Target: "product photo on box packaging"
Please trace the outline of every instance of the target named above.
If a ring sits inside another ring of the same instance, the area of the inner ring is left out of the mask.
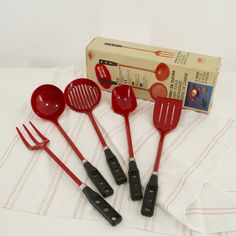
[[[102,89],[109,92],[115,86],[125,84],[133,87],[137,97],[146,100],[153,101],[159,96],[183,100],[184,108],[207,113],[210,111],[213,101],[213,96],[219,72],[220,64],[220,58],[188,52],[157,47],[121,41],[99,37],[95,37],[86,48],[86,55],[87,77],[92,79],[99,84]]]

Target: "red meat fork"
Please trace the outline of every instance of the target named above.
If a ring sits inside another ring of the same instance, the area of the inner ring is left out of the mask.
[[[82,190],[82,191],[88,200],[93,206],[110,224],[114,226],[121,222],[122,218],[120,214],[107,202],[106,202],[104,198],[96,192],[92,190],[89,186],[86,185],[76,176],[74,174],[53,152],[47,147],[47,143],[50,141],[30,122],[30,124],[35,131],[41,139],[42,141],[40,142],[36,139],[26,126],[24,124],[23,126],[29,136],[32,140],[34,144],[34,145],[29,144],[29,142],[25,139],[23,135],[18,128],[16,128],[19,135],[25,145],[28,149],[33,150],[41,149],[48,153],[48,154],[74,181]]]
[[[182,101],[180,100],[162,97],[158,97],[155,102],[154,109],[153,117],[153,121],[154,125],[160,134],[160,139],[156,159],[154,167],[153,172],[147,185],[146,188],[142,205],[141,212],[142,215],[151,217],[154,212],[157,194],[158,188],[158,173],[160,160],[163,147],[164,141],[165,136],[176,127],[179,121],[182,109]]]

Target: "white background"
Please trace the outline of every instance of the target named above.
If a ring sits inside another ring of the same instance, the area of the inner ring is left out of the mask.
[[[129,41],[155,45],[170,48],[186,50],[216,56],[223,57],[222,71],[236,71],[234,64],[236,51],[235,45],[236,41],[236,1],[232,0],[177,0],[98,0],[23,0],[0,0],[0,67],[49,67],[75,65],[85,63],[84,48],[96,35]]]

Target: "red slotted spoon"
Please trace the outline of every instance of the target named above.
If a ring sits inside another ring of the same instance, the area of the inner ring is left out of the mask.
[[[142,199],[143,195],[142,191],[140,178],[139,171],[136,164],[134,157],[132,142],[130,127],[129,122],[129,113],[135,110],[137,106],[137,103],[133,88],[127,85],[121,85],[116,87],[112,90],[112,107],[114,111],[115,112],[123,116],[125,120],[126,131],[129,150],[129,170],[128,172],[130,189],[131,199],[134,200],[138,200]]]
[[[85,113],[88,115],[92,123],[102,145],[104,149],[104,151],[108,165],[116,182],[118,185],[127,182],[127,178],[117,158],[113,153],[106,143],[106,142],[96,122],[92,113],[93,110],[97,105],[100,101],[101,97],[101,91],[97,84],[91,80],[85,78],[81,78],[73,81],[66,86],[64,93],[66,103],[69,107],[75,111]]]
[[[153,172],[147,185],[146,188],[143,201],[141,210],[141,214],[145,216],[152,216],[154,212],[157,194],[158,188],[158,172],[164,141],[165,136],[171,131],[176,128],[179,121],[182,109],[182,102],[181,100],[159,97],[155,101],[153,117],[153,121],[154,125],[160,134],[160,139],[156,159],[154,167]]]

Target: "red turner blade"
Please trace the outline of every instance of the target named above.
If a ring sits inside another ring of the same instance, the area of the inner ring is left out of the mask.
[[[179,121],[182,109],[182,101],[180,100],[168,98],[160,97],[158,97],[155,102],[154,110],[153,115],[153,122],[156,128],[160,133],[161,135],[165,135],[176,127]]]
[[[155,102],[154,109],[153,117],[153,121],[154,125],[160,134],[160,139],[155,163],[153,172],[148,183],[146,187],[143,201],[141,210],[141,214],[145,216],[151,217],[154,213],[155,205],[157,196],[158,188],[158,172],[161,155],[163,147],[164,139],[165,135],[175,128],[179,121],[182,109],[182,101],[180,100],[162,97],[158,97]]]
[[[179,121],[182,109],[182,101],[180,100],[168,98],[160,97],[158,97],[155,102],[153,116],[153,121],[154,125],[159,132],[160,134],[160,138],[157,155],[156,160],[154,167],[154,172],[158,172],[159,165],[163,146],[164,140],[165,135],[174,129],[177,125]]]

